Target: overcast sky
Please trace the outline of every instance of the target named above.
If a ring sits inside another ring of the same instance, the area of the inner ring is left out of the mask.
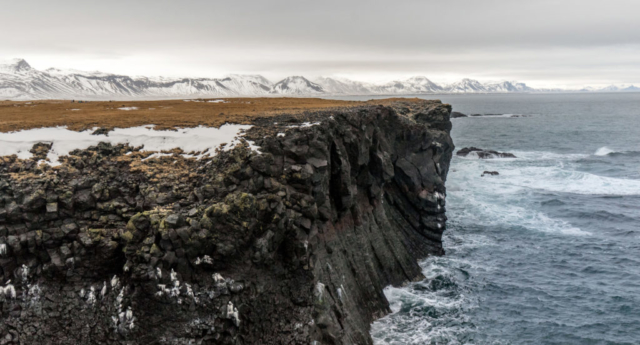
[[[339,76],[368,81],[384,81],[423,74],[436,82],[452,82],[464,77],[482,80],[520,80],[537,87],[550,86],[606,85],[613,83],[640,83],[640,0],[445,0],[441,1],[303,0],[200,1],[192,0],[78,1],[24,0],[4,2],[0,14],[0,58],[24,58],[34,67],[40,69],[52,67],[94,70],[132,75],[214,77],[232,73],[258,73],[274,80],[288,75],[321,76]]]

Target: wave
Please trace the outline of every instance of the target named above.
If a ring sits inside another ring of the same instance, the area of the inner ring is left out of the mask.
[[[497,188],[501,194],[507,193],[509,194],[520,193],[522,189],[541,190],[559,193],[569,193],[587,195],[620,195],[625,196],[640,195],[640,180],[636,179],[603,176],[583,171],[575,170],[579,162],[586,155],[576,154],[557,154],[542,152],[513,152],[520,158],[514,159],[488,160],[472,159],[458,159],[454,162],[455,170],[449,174],[453,177],[452,186],[482,187],[488,185],[492,188]],[[500,172],[498,176],[486,177],[479,177],[484,170]],[[464,182],[459,184],[457,179],[458,175]],[[496,194],[488,189],[483,193]]]
[[[467,283],[464,278],[460,279],[460,271],[459,264],[446,258],[430,258],[421,263],[426,279],[401,288],[387,287],[384,291],[393,313],[378,320],[372,324],[371,334],[376,345],[435,344],[467,344],[471,333],[474,328],[466,311],[475,307],[477,303],[465,293]]]
[[[605,156],[611,153],[616,152],[605,146],[598,149],[596,151],[594,154],[594,155],[599,156]]]
[[[590,157],[590,154],[570,153],[558,153],[539,151],[528,151],[508,150],[507,152],[514,154],[517,158],[502,158],[494,159],[495,162],[501,161],[508,162],[513,162],[514,160],[523,161],[576,161]],[[480,160],[480,159],[476,152],[471,152],[466,156],[454,156],[455,159],[468,160]]]
[[[636,156],[640,155],[640,151],[615,151],[605,146],[598,148],[594,154],[596,156],[625,156],[629,155],[632,156]]]
[[[460,193],[452,193],[450,200],[447,201],[450,206],[447,213],[450,218],[463,220],[467,224],[496,228],[522,229],[573,236],[587,236],[592,234],[573,225],[566,221],[549,217],[543,212],[534,210],[530,205],[514,205],[515,195],[504,196],[500,196],[488,194],[485,196],[478,196],[478,191],[474,192]]]
[[[629,179],[601,176],[585,172],[567,169],[560,167],[521,167],[500,172],[502,179],[500,182],[505,185],[553,192],[589,195],[640,195],[640,180]]]

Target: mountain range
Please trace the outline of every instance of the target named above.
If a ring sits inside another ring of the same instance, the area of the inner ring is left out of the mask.
[[[223,78],[165,78],[135,77],[99,72],[89,72],[51,68],[42,71],[32,68],[23,58],[0,62],[0,99],[161,99],[195,97],[270,96],[376,95],[398,95],[452,93],[499,93],[592,91],[611,92],[640,91],[640,88],[633,86],[624,87],[612,85],[602,89],[585,88],[578,90],[548,89],[534,89],[523,83],[508,81],[493,83],[483,83],[468,78],[452,84],[438,84],[422,76],[380,84],[362,82],[339,78],[321,77],[312,81],[302,76],[291,76],[274,83],[259,75],[229,75]]]

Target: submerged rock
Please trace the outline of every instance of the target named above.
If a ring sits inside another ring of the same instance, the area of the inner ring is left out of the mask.
[[[0,333],[24,343],[181,344],[372,344],[368,329],[372,321],[391,312],[382,288],[424,278],[417,260],[427,256],[444,254],[440,237],[446,228],[445,185],[454,146],[449,135],[451,107],[436,101],[405,100],[386,106],[366,106],[256,119],[244,136],[261,148],[259,153],[245,143],[211,157],[198,160],[177,155],[142,161],[149,155],[125,145],[102,144],[61,157],[61,166],[42,171],[28,160],[0,157],[0,286],[5,292],[0,300]]]
[[[481,176],[482,177],[484,177],[486,175],[495,176],[499,175],[499,172],[495,171],[484,171]]]
[[[500,152],[492,150],[486,150],[474,147],[466,147],[460,150],[455,154],[459,156],[466,157],[472,155],[474,155],[481,159],[504,158],[518,158],[514,154],[505,152]]]

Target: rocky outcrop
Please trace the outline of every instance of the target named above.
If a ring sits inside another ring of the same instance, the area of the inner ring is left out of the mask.
[[[503,158],[518,158],[514,154],[505,152],[500,152],[493,150],[486,150],[474,147],[466,147],[456,152],[456,155],[464,157],[471,156],[475,156],[482,159]]]
[[[260,146],[258,153],[245,144],[201,160],[183,158],[177,149],[172,155],[141,161],[150,154],[125,145],[102,144],[61,158],[62,166],[54,168],[11,157],[0,157],[0,343],[53,344],[370,344],[369,323],[391,311],[382,288],[422,278],[417,260],[430,255],[443,255],[441,236],[446,227],[445,184],[453,147],[449,132],[451,107],[436,101],[398,102],[389,107],[372,106],[257,119],[245,136]],[[42,152],[50,147],[39,145],[33,151]]]
[[[498,176],[499,174],[499,172],[497,171],[484,171],[481,175],[481,177],[484,177],[485,175],[494,176]]]
[[[468,115],[458,112],[452,112],[451,114],[451,118],[457,118],[468,117]]]

